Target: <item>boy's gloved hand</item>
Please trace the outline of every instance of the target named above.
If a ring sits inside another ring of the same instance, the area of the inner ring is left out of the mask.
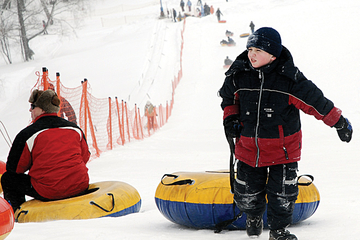
[[[352,126],[348,119],[343,117],[342,114],[339,120],[333,127],[335,127],[337,131],[338,135],[341,140],[346,142],[350,142],[350,141],[352,137],[353,129],[352,131]]]
[[[225,132],[226,136],[233,137],[231,138],[236,138],[240,137],[241,133],[242,126],[241,126],[237,115],[231,115],[227,117],[226,117],[223,122]]]

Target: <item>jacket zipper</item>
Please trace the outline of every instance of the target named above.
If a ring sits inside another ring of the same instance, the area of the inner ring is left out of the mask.
[[[258,143],[258,135],[260,120],[260,113],[261,109],[260,104],[261,106],[261,100],[263,91],[264,77],[264,76],[260,69],[259,72],[259,79],[261,84],[260,87],[259,98],[258,102],[257,117],[257,121],[255,133],[255,143],[257,148],[257,152],[256,163],[255,167],[258,167],[259,159],[260,155],[260,151]]]
[[[283,128],[280,124],[279,127],[279,140],[282,141],[282,146],[285,156],[286,160],[288,160],[289,159],[287,150],[285,146],[285,138]]]

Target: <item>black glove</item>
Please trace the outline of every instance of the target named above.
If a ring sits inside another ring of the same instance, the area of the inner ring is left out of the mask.
[[[225,132],[226,136],[233,137],[231,138],[236,138],[240,137],[241,133],[242,126],[241,126],[237,115],[231,115],[227,117],[226,117],[223,122]]]
[[[339,120],[333,127],[335,127],[337,131],[338,135],[341,140],[346,142],[350,142],[350,141],[352,137],[353,129],[352,131],[352,126],[348,119],[343,117],[342,114]]]

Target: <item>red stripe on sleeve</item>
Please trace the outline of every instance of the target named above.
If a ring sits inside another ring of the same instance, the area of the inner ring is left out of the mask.
[[[239,114],[239,106],[237,105],[231,105],[224,108],[223,120],[227,117],[231,115]]]

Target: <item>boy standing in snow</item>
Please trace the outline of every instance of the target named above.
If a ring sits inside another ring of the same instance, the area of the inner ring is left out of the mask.
[[[297,240],[296,236],[285,229],[291,222],[296,199],[298,194],[297,173],[301,152],[302,138],[299,110],[311,115],[337,130],[338,135],[342,141],[350,142],[352,135],[352,127],[349,121],[341,115],[341,110],[335,107],[333,103],[325,97],[320,89],[303,75],[294,64],[291,54],[282,44],[280,34],[273,28],[264,27],[257,30],[249,37],[245,51],[238,56],[228,71],[223,85],[219,92],[222,99],[221,107],[224,111],[223,122],[227,138],[236,138],[235,157],[239,160],[237,164],[237,177],[234,183],[234,200],[241,211],[247,214],[246,227],[247,234],[251,237],[259,236],[262,232],[263,226],[263,216],[266,206],[266,195],[268,200],[267,219],[270,232],[270,240]]]

